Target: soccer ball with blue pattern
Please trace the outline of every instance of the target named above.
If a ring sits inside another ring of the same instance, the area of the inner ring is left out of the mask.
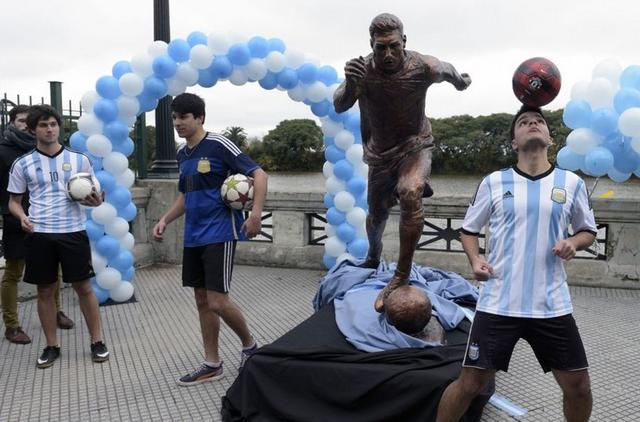
[[[74,201],[83,201],[94,189],[97,193],[101,191],[101,187],[99,181],[89,173],[83,172],[74,174],[70,177],[67,183],[67,194],[70,199]]]
[[[247,209],[251,206],[254,194],[253,183],[253,179],[243,174],[235,174],[226,178],[221,187],[221,195],[224,202],[230,208],[237,210]]]

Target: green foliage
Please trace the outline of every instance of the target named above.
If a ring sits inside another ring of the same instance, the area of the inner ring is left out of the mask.
[[[243,127],[236,126],[232,126],[226,128],[221,134],[230,140],[243,151],[246,151],[248,144],[247,139],[247,135]]]
[[[156,132],[155,126],[149,126],[145,126],[146,144],[144,148],[145,155],[144,156],[145,163],[141,163],[148,168],[152,165],[155,158]],[[138,169],[138,152],[141,146],[141,140],[137,136],[136,130],[135,129],[130,132],[129,136],[135,142],[135,152],[128,157],[130,168],[135,171]]]

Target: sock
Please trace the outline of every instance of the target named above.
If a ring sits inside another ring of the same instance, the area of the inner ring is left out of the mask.
[[[217,362],[204,361],[203,364],[211,368],[219,368],[222,364],[222,362],[221,361]]]
[[[249,351],[257,347],[257,342],[254,340],[253,344],[251,346],[242,348],[242,351]]]

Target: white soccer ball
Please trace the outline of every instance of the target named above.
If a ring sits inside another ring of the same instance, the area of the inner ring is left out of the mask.
[[[70,199],[74,201],[83,201],[94,189],[100,193],[101,189],[99,181],[89,173],[79,172],[70,177],[67,183],[67,193]]]
[[[251,206],[254,194],[253,183],[253,179],[243,174],[235,174],[226,178],[221,187],[221,195],[225,204],[231,208],[236,210],[247,209]]]

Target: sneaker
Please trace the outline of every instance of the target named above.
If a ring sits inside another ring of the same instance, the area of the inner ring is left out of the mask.
[[[60,357],[60,348],[56,346],[46,346],[43,352],[37,361],[37,367],[41,369],[47,368],[53,365],[56,360]]]
[[[98,341],[98,342],[91,344],[91,353],[93,362],[99,363],[107,361],[109,358],[109,352],[106,346],[102,341]]]
[[[31,340],[27,334],[23,331],[21,327],[14,328],[7,328],[5,332],[5,336],[7,340],[8,340],[12,343],[19,344],[27,344],[31,343]]]
[[[222,363],[222,361],[218,367],[213,367],[203,364],[196,370],[182,377],[177,380],[177,384],[183,386],[189,386],[199,384],[207,381],[211,381],[222,378],[224,374]]]
[[[58,328],[63,329],[72,329],[75,325],[73,321],[68,317],[67,317],[65,313],[61,311],[57,311],[57,324]]]
[[[241,371],[250,357],[257,352],[258,348],[257,342],[250,348],[246,349],[242,349],[241,353],[240,364],[238,370],[239,371]]]

